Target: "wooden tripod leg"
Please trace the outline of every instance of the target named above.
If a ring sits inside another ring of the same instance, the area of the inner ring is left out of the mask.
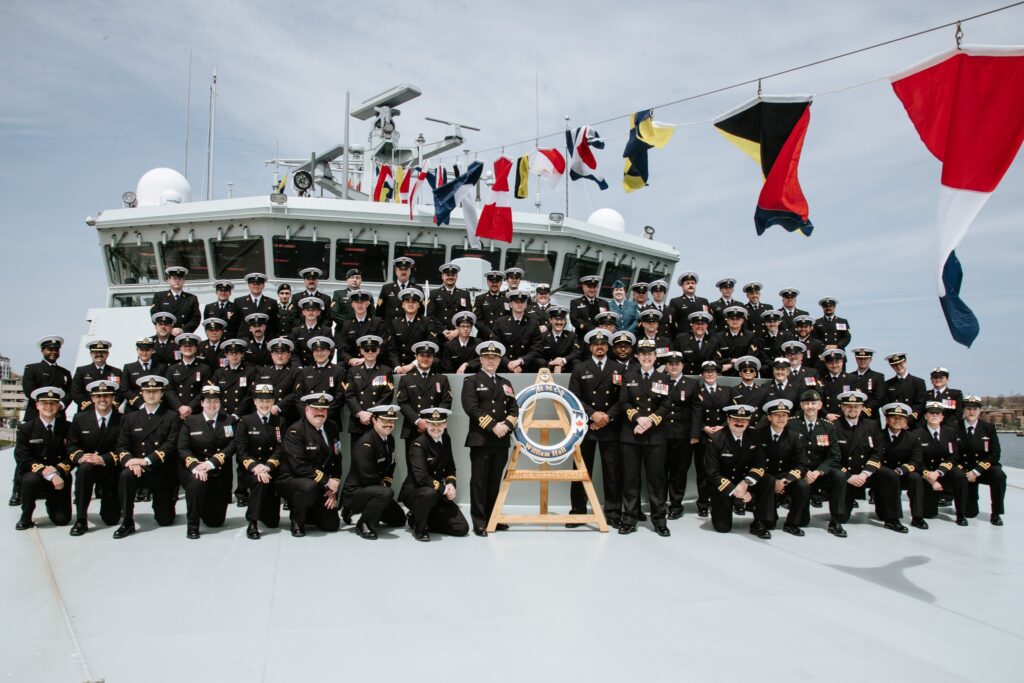
[[[486,530],[489,533],[493,533],[502,516],[502,511],[511,483],[510,473],[514,472],[516,469],[520,452],[520,445],[516,444],[509,462],[504,476],[499,488],[499,492],[490,516]]]
[[[549,481],[544,479],[539,481],[540,487],[540,508],[539,512],[542,516],[548,514],[549,492]],[[549,471],[550,467],[547,463],[543,463],[539,466],[541,471]]]
[[[596,520],[599,530],[606,533],[610,530],[591,478],[589,470],[586,469],[579,446],[575,446],[573,454],[573,458],[576,468],[586,472],[588,476],[581,482],[584,488],[588,499],[593,510],[593,516]]]

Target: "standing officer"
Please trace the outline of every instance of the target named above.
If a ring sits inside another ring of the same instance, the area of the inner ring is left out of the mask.
[[[749,329],[755,333],[755,336],[764,336],[766,331],[763,321],[763,317],[767,312],[775,310],[768,304],[761,301],[761,293],[763,286],[760,282],[753,281],[745,284],[743,287],[743,291],[747,298],[747,302],[743,305],[748,311],[747,325]],[[781,313],[778,318],[781,323]]]
[[[584,275],[578,279],[583,295],[571,301],[569,306],[570,312],[570,321],[577,335],[584,335],[595,327],[594,318],[599,314],[609,310],[608,303],[602,299],[598,298],[598,288],[600,281],[599,275]]]
[[[269,338],[266,333],[267,317],[265,313],[253,313],[246,316],[245,321],[248,326],[248,333],[245,338],[246,346],[244,355],[246,364],[253,368],[258,368],[271,363],[270,353],[268,345]]]
[[[713,321],[708,300],[703,297],[696,296],[696,288],[700,277],[694,272],[688,271],[681,274],[677,281],[682,289],[682,294],[672,299],[669,304],[671,309],[671,319],[674,324],[674,329],[669,333],[674,336],[686,331],[680,327],[686,322],[691,321],[690,315],[695,312],[707,313],[711,318],[709,324]]]
[[[816,370],[819,375],[824,374],[825,368],[821,358],[826,349],[825,345],[812,334],[814,321],[810,315],[798,315],[793,320],[795,327],[793,338],[805,346],[804,357],[802,362],[804,366]]]
[[[806,356],[807,347],[802,341],[790,340],[782,344],[782,349],[790,363],[790,381],[806,389],[819,387],[817,370],[804,364]]]
[[[949,370],[943,367],[937,367],[930,372],[930,380],[933,387],[926,392],[926,401],[940,402],[943,406],[943,424],[955,424],[963,419],[963,405],[964,397],[962,391],[958,389],[953,389],[948,386],[949,380]]]
[[[203,309],[203,319],[216,318],[229,322],[234,318],[237,312],[231,299],[234,285],[230,280],[223,279],[215,281],[215,301],[205,305]]]
[[[713,435],[708,443],[705,454],[708,485],[714,492],[711,499],[711,518],[714,529],[722,534],[731,531],[733,510],[738,504],[755,503],[754,519],[748,532],[762,539],[771,539],[771,534],[768,527],[775,509],[774,484],[764,481],[765,473],[764,452],[756,437],[746,431],[754,411],[752,407],[740,404],[725,406],[723,411],[728,417],[728,426]]]
[[[666,336],[661,333],[661,324],[663,320],[663,313],[652,307],[641,310],[638,315],[639,325],[637,336],[638,342],[645,339],[649,340],[655,343],[656,355],[659,359],[668,353],[672,348],[672,341]]]
[[[187,514],[187,539],[198,539],[200,521],[212,528],[221,527],[224,523],[231,494],[231,464],[234,458],[236,417],[221,411],[220,386],[212,384],[202,387],[201,411],[186,418],[180,429],[177,444],[179,481],[185,491]],[[241,481],[243,495],[248,495],[248,487]],[[245,470],[240,468],[240,475],[245,474]]]
[[[497,320],[508,313],[510,309],[510,305],[501,286],[505,275],[502,271],[493,270],[486,273],[487,291],[477,295],[474,301],[473,312],[476,318],[476,325],[479,339],[490,339],[492,335],[492,327]]]
[[[172,336],[187,332],[194,332],[199,325],[201,319],[198,298],[193,294],[183,291],[184,279],[188,273],[188,269],[180,266],[171,266],[164,268],[170,290],[155,293],[150,310],[151,317],[160,311],[172,314],[176,321],[176,325],[171,332]]]
[[[442,287],[434,289],[430,294],[426,310],[426,315],[431,333],[436,337],[439,342],[448,341],[457,337],[457,332],[451,322],[454,315],[460,311],[471,311],[471,301],[469,292],[456,286],[460,267],[453,263],[445,263],[440,268]]]
[[[123,410],[126,414],[139,409],[143,404],[139,382],[142,377],[152,375],[164,377],[167,371],[167,365],[155,358],[155,343],[151,337],[143,337],[135,342],[137,361],[125,365],[122,372],[121,392],[125,401]]]
[[[886,357],[895,374],[892,378],[885,381],[885,399],[887,403],[903,403],[910,406],[910,413],[907,417],[908,424],[906,429],[913,429],[924,409],[927,393],[923,379],[910,374],[907,368],[907,358],[905,353],[894,353]]]
[[[174,332],[176,328],[176,319],[171,312],[160,311],[151,316],[156,331],[150,338],[153,344],[153,354],[156,361],[165,368],[177,362],[177,347],[174,340]]]
[[[383,340],[379,336],[367,335],[358,340],[360,351],[364,360],[363,365],[350,368],[344,398],[350,414],[349,429],[352,448],[361,435],[372,427],[372,414],[369,409],[376,406],[390,404],[393,396],[394,384],[391,366],[378,362]]]
[[[122,505],[121,524],[112,536],[117,540],[135,533],[134,510],[137,489],[141,487],[151,491],[154,517],[159,527],[173,524],[178,490],[176,471],[176,451],[180,421],[178,415],[162,405],[163,392],[169,381],[164,378],[148,374],[138,380],[143,403],[139,409],[124,416],[117,444],[117,461],[122,468],[119,475],[119,497]]]
[[[1006,476],[1000,464],[1001,447],[995,425],[980,420],[982,402],[979,396],[969,395],[964,398],[964,420],[958,424],[961,448],[961,460],[959,466],[965,471],[968,482],[967,509],[967,517],[972,518],[978,516],[979,484],[989,485],[991,506],[990,523],[996,526],[1003,526],[1001,516],[1004,512],[1004,502],[1006,487]]]
[[[671,407],[670,384],[668,377],[654,368],[657,359],[655,342],[643,338],[637,344],[636,355],[639,364],[625,373],[619,397],[619,411],[624,417],[619,435],[623,485],[623,511],[619,534],[635,533],[641,510],[641,464],[645,470],[651,509],[651,520],[658,535],[664,537],[671,536],[666,522],[667,512],[666,500],[667,492],[665,449],[667,439],[661,426]]]
[[[727,308],[738,305],[743,306],[739,302],[733,299],[733,294],[736,282],[735,278],[727,277],[719,280],[716,285],[720,292],[720,298],[714,301],[709,304],[710,311],[714,317],[715,331],[723,332],[727,329],[724,312]]]
[[[455,501],[457,478],[450,437],[446,430],[447,418],[451,411],[443,408],[429,408],[422,411],[420,416],[426,423],[426,431],[415,438],[406,452],[407,476],[401,489],[400,500],[410,509],[409,520],[416,541],[430,542],[429,531],[455,536],[466,536],[470,526]]]
[[[198,361],[196,356],[201,337],[193,333],[183,333],[176,338],[181,358],[180,362],[173,365],[166,369],[166,376],[169,382],[164,398],[168,407],[178,413],[180,419],[184,419],[200,410],[201,388],[209,382],[212,373],[208,366]]]
[[[509,293],[520,290],[521,281],[525,275],[525,270],[522,268],[513,266],[508,268],[504,271],[504,275],[507,285],[507,292]]]
[[[737,358],[756,355],[758,351],[757,341],[754,337],[753,333],[744,329],[747,314],[747,310],[743,306],[733,305],[723,311],[723,315],[726,329],[718,335],[719,341],[716,354],[723,374],[735,376],[739,373],[734,367],[734,363]]]
[[[263,294],[268,277],[264,273],[254,272],[246,275],[249,293],[236,298],[234,302],[237,313],[229,323],[227,333],[229,337],[235,336],[238,330],[239,322],[252,313],[265,313],[268,317],[266,334],[272,337],[282,334],[277,302]]]
[[[496,373],[505,349],[498,341],[481,342],[476,349],[481,365],[480,371],[464,380],[461,397],[461,404],[470,421],[470,427],[464,445],[470,448],[471,471],[470,494],[471,516],[474,534],[482,537],[487,535],[486,528],[496,500],[503,471],[507,461],[511,434],[518,420],[519,408],[512,385],[507,379],[499,377]],[[499,531],[508,527],[503,524],[498,524]]]
[[[400,294],[403,290],[411,288],[421,289],[414,282],[411,275],[415,260],[404,255],[393,260],[394,280],[383,285],[380,291],[376,304],[376,315],[386,323],[401,316],[403,312]]]
[[[256,386],[269,385],[273,387],[273,401],[269,411],[276,416],[280,415],[284,420],[286,426],[298,419],[298,414],[295,408],[295,389],[301,370],[298,366],[291,364],[291,355],[294,348],[292,341],[285,337],[279,337],[271,340],[268,344],[272,362],[268,365],[258,369],[255,380]],[[256,398],[254,393],[254,403]]]
[[[793,339],[792,334],[780,332],[782,314],[770,308],[760,314],[760,322],[756,327],[762,331],[757,336],[758,356],[762,362],[763,377],[771,378],[771,364],[775,359],[785,355],[782,349],[782,344]]]
[[[298,272],[299,276],[303,278],[304,282],[304,290],[297,295],[300,300],[310,297],[315,297],[320,299],[322,303],[318,324],[323,327],[326,327],[329,331],[333,329],[333,322],[331,314],[332,298],[318,289],[319,282],[323,272],[320,268],[311,266],[303,269]]]
[[[804,388],[791,381],[790,366],[789,360],[783,356],[773,360],[771,364],[772,381],[766,385],[767,390],[764,398],[766,402],[780,398],[784,398],[794,405],[798,404],[800,395]]]
[[[67,444],[68,458],[77,470],[74,493],[77,517],[69,534],[75,536],[83,535],[88,529],[88,509],[94,487],[99,483],[101,494],[100,517],[106,525],[114,525],[119,521],[118,480],[116,449],[122,416],[114,407],[114,396],[119,387],[114,383],[99,379],[91,382],[87,388],[91,396],[90,409],[78,411],[73,418],[68,434]]]
[[[247,345],[245,341],[238,339],[230,339],[223,344],[228,366],[216,369],[210,381],[220,389],[219,400],[219,408],[236,420],[252,412],[254,404],[252,394],[258,373],[257,368],[249,366],[243,358]],[[234,490],[237,507],[245,507],[248,503],[246,480],[247,476],[244,468],[236,465],[237,479]]]
[[[851,340],[851,331],[849,323],[846,319],[835,315],[837,301],[836,297],[824,297],[818,301],[824,314],[813,323],[813,335],[824,344],[826,349],[845,349]]]
[[[61,411],[71,403],[70,391],[72,383],[72,375],[67,369],[57,364],[63,344],[63,338],[58,336],[48,336],[42,338],[37,342],[42,355],[42,361],[35,363],[27,364],[24,371],[22,381],[22,387],[26,400],[24,411],[24,421],[29,421],[37,415],[35,401],[32,397],[32,393],[43,386],[57,388],[62,390]],[[11,503],[11,506],[20,505],[20,501]]]
[[[441,345],[441,371],[445,373],[463,374],[478,369],[476,359],[475,348],[478,342],[478,338],[472,335],[473,328],[476,323],[476,316],[470,311],[454,314],[452,321],[458,333],[457,337]]]
[[[317,297],[307,297],[299,301],[299,309],[301,316],[299,323],[291,328],[288,335],[298,350],[299,365],[307,366],[313,363],[312,353],[309,348],[308,341],[315,337],[331,337],[329,329],[319,324],[323,301]]]
[[[695,420],[698,385],[697,380],[683,376],[683,356],[677,351],[672,351],[663,358],[668,378],[670,402],[670,409],[664,422],[666,440],[666,468],[667,476],[668,520],[681,519],[684,509],[683,500],[685,495],[689,469],[693,455],[693,446],[699,442],[700,426]]]
[[[92,359],[92,363],[76,368],[71,385],[71,398],[79,410],[85,410],[91,406],[91,398],[87,386],[94,381],[102,379],[119,391],[122,378],[122,371],[118,368],[107,364],[111,343],[105,340],[96,340],[86,344]]]
[[[432,341],[434,337],[427,321],[422,315],[423,292],[419,289],[411,286],[399,293],[402,309],[400,314],[391,318],[385,328],[388,334],[384,339],[390,341],[389,352],[396,374],[403,374],[411,370],[414,364],[413,345],[421,341]]]
[[[566,330],[568,309],[557,305],[553,305],[546,310],[549,329],[541,335],[537,348],[539,354],[534,360],[534,369],[545,367],[550,368],[552,372],[558,374],[571,372],[582,352],[579,338],[575,332]]]
[[[778,293],[782,300],[782,306],[778,309],[783,315],[781,327],[781,331],[795,332],[795,317],[802,315],[808,315],[808,312],[797,307],[797,298],[800,292],[795,288],[784,288]]]
[[[273,384],[259,382],[254,389],[255,412],[241,418],[236,427],[235,453],[241,465],[248,474],[248,488],[249,504],[246,509],[247,529],[247,538],[258,541],[261,536],[257,523],[262,522],[271,529],[279,526],[281,500],[274,486],[274,480],[280,466],[282,436],[289,425],[284,420],[281,412],[273,413],[273,408],[278,407],[276,401],[277,390]]]
[[[303,538],[306,534],[306,522],[310,521],[323,531],[333,532],[339,530],[340,522],[337,509],[341,470],[341,448],[338,426],[327,417],[334,398],[330,394],[320,392],[303,396],[304,418],[288,428],[282,446],[282,460],[277,482],[280,493],[289,506],[291,521],[291,536]]]
[[[415,367],[404,375],[396,391],[396,402],[405,418],[400,436],[405,442],[407,454],[412,440],[424,433],[429,425],[423,415],[425,410],[435,408],[451,409],[453,398],[449,382],[446,376],[440,373],[440,364],[436,357],[438,346],[430,341],[422,341],[415,344],[412,350],[415,355]]]
[[[855,388],[853,378],[845,372],[846,354],[841,348],[832,348],[827,350],[821,355],[827,371],[819,379],[823,401],[824,417],[833,422],[837,421],[842,413],[838,396]]]
[[[659,279],[651,282],[648,287],[652,301],[645,306],[640,308],[640,310],[656,310],[661,314],[657,330],[658,334],[668,339],[672,339],[675,326],[675,322],[673,319],[673,310],[667,300],[667,295],[669,287],[667,281]]]
[[[334,339],[337,347],[337,356],[338,364],[346,368],[363,364],[357,340],[368,335],[374,335],[386,341],[389,336],[388,327],[381,319],[372,316],[372,295],[367,290],[355,290],[350,293],[350,300],[349,305],[350,313],[349,317],[337,325]]]
[[[283,334],[291,329],[296,325],[300,316],[297,304],[292,298],[292,291],[289,283],[281,283],[278,287],[277,291],[278,297],[278,309],[281,333]]]
[[[15,447],[16,472],[20,477],[21,506],[22,510],[16,529],[25,530],[35,526],[32,517],[38,499],[45,499],[47,515],[55,525],[62,526],[70,523],[71,509],[71,463],[68,458],[66,444],[68,425],[60,406],[65,392],[57,387],[41,387],[34,390],[30,398],[35,402],[36,415],[18,425]]]
[[[712,336],[708,332],[708,328],[712,320],[711,314],[703,311],[694,311],[688,315],[690,333],[681,333],[676,336],[674,347],[682,353],[684,360],[684,373],[690,375],[700,374],[704,362],[717,359],[720,339],[717,335]]]
[[[730,398],[733,403],[755,406],[754,416],[751,421],[756,425],[763,412],[758,406],[763,406],[768,399],[768,385],[757,385],[756,380],[761,366],[760,362],[756,357],[748,355],[735,359],[734,366],[740,378],[740,382],[730,388]]]
[[[206,338],[200,343],[197,355],[200,362],[204,364],[209,368],[211,373],[219,367],[223,367],[226,363],[223,350],[221,347],[226,329],[228,325],[227,321],[220,318],[215,317],[204,320],[203,325]]]
[[[944,411],[943,403],[930,401],[926,403],[924,422],[918,428],[918,436],[921,442],[922,462],[924,517],[935,518],[938,514],[939,493],[944,493],[953,497],[956,514],[956,525],[961,526],[968,526],[966,515],[968,481],[962,469],[957,467],[960,457],[959,440],[955,425],[943,425]]]
[[[588,418],[588,429],[579,447],[587,472],[594,473],[596,448],[600,447],[604,499],[603,508],[609,526],[620,527],[622,497],[619,452],[619,394],[623,378],[622,372],[608,356],[610,336],[606,330],[596,329],[586,333],[585,340],[591,357],[575,365],[569,380],[568,388],[581,402]],[[587,498],[582,482],[572,482],[570,488],[571,514],[587,514]],[[566,526],[570,528],[579,527],[580,523],[570,522]]]
[[[841,469],[841,454],[837,429],[832,423],[819,414],[823,405],[819,391],[807,390],[800,396],[802,415],[790,422],[790,429],[802,439],[807,449],[807,469],[803,478],[812,493],[820,489],[828,496],[830,517],[828,531],[831,534],[844,539],[847,535],[840,521],[846,517],[846,477]],[[809,504],[805,501],[800,516],[800,527],[807,527],[810,522]]]
[[[749,431],[763,450],[765,458],[765,469],[764,484],[772,487],[774,491],[775,505],[768,527],[772,529],[776,528],[778,517],[777,507],[780,500],[787,499],[789,511],[782,529],[787,533],[800,537],[806,535],[801,528],[802,516],[809,503],[810,486],[804,478],[808,470],[806,441],[794,430],[788,428],[793,403],[785,399],[774,399],[763,404],[763,410],[768,419],[767,424]]]
[[[362,277],[360,269],[352,268],[346,271],[346,288],[335,290],[332,296],[332,317],[337,328],[353,317],[353,309],[351,305],[351,295],[362,287]],[[374,308],[371,297],[369,301],[369,316],[374,316]]]
[[[520,373],[532,368],[540,352],[541,334],[537,320],[526,314],[526,307],[529,300],[529,294],[522,290],[515,290],[508,293],[511,310],[510,314],[497,320],[492,327],[492,339],[502,343],[508,363],[508,372]]]
[[[341,423],[341,408],[344,398],[346,372],[344,368],[331,362],[335,343],[327,336],[314,336],[306,342],[312,356],[312,361],[308,364],[303,364],[298,370],[293,394],[298,402],[296,408],[298,413],[303,414],[305,403],[301,397],[315,393],[325,393],[332,396],[330,418],[337,423]]]
[[[862,412],[868,417],[877,420],[882,406],[885,401],[886,388],[884,375],[870,368],[874,353],[874,350],[868,347],[857,347],[852,350],[857,368],[851,375],[855,388],[865,394],[865,399]]]
[[[356,525],[356,532],[365,540],[377,540],[380,523],[394,527],[405,525],[406,516],[396,501],[393,486],[393,478],[395,466],[395,440],[392,434],[401,410],[395,405],[378,405],[370,408],[372,426],[356,440],[352,452],[352,463],[342,490],[342,517],[347,523],[352,512],[362,513]]]
[[[702,434],[701,440],[693,446],[698,494],[696,504],[699,517],[708,517],[711,502],[712,483],[705,472],[707,460],[706,453],[708,446],[715,435],[726,428],[726,407],[732,404],[730,389],[717,385],[718,367],[717,361],[709,360],[703,363],[700,369],[701,375],[701,382],[698,389],[696,408],[694,418]],[[751,408],[746,418],[747,422],[755,411]]]
[[[908,491],[911,510],[911,526],[920,529],[927,529],[928,525],[923,516],[923,502],[922,453],[919,438],[907,429],[908,419],[913,414],[909,405],[902,403],[889,403],[882,407],[882,412],[885,417],[886,425],[882,435],[882,454],[883,464],[898,475],[901,489]]]

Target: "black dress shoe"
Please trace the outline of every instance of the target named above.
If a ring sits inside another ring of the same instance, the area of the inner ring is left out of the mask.
[[[672,510],[668,512],[667,517],[670,520],[677,520],[683,517],[683,510]]]
[[[374,530],[370,528],[368,524],[360,520],[356,527],[358,533],[361,538],[368,540],[375,540],[379,537]]]
[[[496,531],[505,531],[510,529],[509,525],[504,523],[498,523],[496,526]]]
[[[352,511],[348,507],[344,506],[341,509],[341,516],[344,524],[348,525],[352,525]]]
[[[771,539],[771,532],[767,529],[763,523],[759,521],[754,521],[749,528],[749,533],[763,539]]]
[[[912,526],[918,529],[925,530],[929,528],[928,524],[923,518],[917,517],[911,518],[911,526]]]
[[[784,524],[783,531],[794,536],[800,537],[805,536],[805,532],[799,526],[790,524]]]
[[[995,526],[1003,526],[1003,522],[1000,515],[993,513],[990,517],[990,523]]]
[[[855,509],[859,508],[859,503],[857,500],[853,500],[851,504],[851,509]]]
[[[291,535],[294,537],[304,537],[306,534],[304,524],[292,520],[291,525]]]
[[[667,526],[655,526],[655,530],[658,535],[662,537],[668,537],[672,534]]]
[[[72,526],[70,530],[70,536],[80,536],[85,534],[87,530],[87,523],[79,520],[75,522]]]
[[[847,538],[847,533],[840,522],[830,522],[828,526],[828,533],[840,538]]]
[[[735,502],[733,505],[733,510],[736,515],[742,516],[746,514],[746,508],[744,503],[740,502]]]
[[[20,493],[13,493],[8,501],[8,505],[12,507],[19,507],[22,503],[22,499]]]
[[[619,526],[618,531],[619,535],[625,535],[633,533],[637,531],[637,526],[634,524],[626,524],[624,523]]]
[[[431,539],[429,533],[426,531],[414,531],[414,540],[422,542],[429,542]]]
[[[289,501],[286,500],[282,501],[282,508],[285,512],[290,510],[290,506]]]
[[[238,494],[235,496],[236,502],[236,506],[240,508],[244,508],[248,506],[248,501],[249,497],[246,495]]]
[[[34,522],[30,519],[26,519],[22,518],[16,524],[16,530],[26,530],[36,526]]]
[[[125,520],[115,531],[113,535],[113,539],[121,539],[135,533],[135,525],[133,520]]]
[[[646,514],[641,511],[640,512],[638,517],[638,521],[642,522],[646,522],[647,518]]]
[[[968,522],[965,516],[961,515],[957,515],[956,520],[956,524],[959,526],[964,527],[968,526]]]
[[[406,516],[406,521],[411,530],[412,529],[415,530],[415,524],[413,512],[409,511]]]
[[[709,507],[705,504],[697,504],[698,512],[698,517],[705,518],[709,517]]]
[[[487,537],[488,533],[485,528],[481,527],[474,527],[473,530],[474,535],[481,537]]]
[[[246,533],[247,538],[254,540],[258,540],[261,538],[261,534],[258,528],[258,523],[254,521],[249,521]]]
[[[820,498],[812,498],[810,502],[811,506],[815,508],[821,508],[823,503],[822,499]]]
[[[580,522],[569,522],[564,525],[566,527],[564,528],[572,529],[584,526],[584,524]]]
[[[908,533],[908,528],[897,520],[891,520],[884,523],[884,528],[894,531],[898,533]]]
[[[200,536],[199,528],[198,525],[188,525],[186,537],[189,539],[198,539]]]

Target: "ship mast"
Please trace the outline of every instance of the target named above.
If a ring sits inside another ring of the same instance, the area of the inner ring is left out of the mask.
[[[208,134],[207,182],[207,188],[206,199],[210,201],[213,197],[214,174],[215,132],[216,102],[216,87],[217,81],[216,68],[215,66],[210,91],[210,96]]]

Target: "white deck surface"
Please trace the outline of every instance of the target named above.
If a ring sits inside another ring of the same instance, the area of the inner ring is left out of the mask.
[[[515,529],[486,538],[438,538],[426,545],[414,542],[407,528],[368,543],[347,530],[292,539],[286,523],[257,542],[246,539],[241,511],[232,506],[227,528],[205,531],[198,542],[185,539],[183,498],[178,505],[179,525],[155,529],[148,503],[138,506],[139,533],[119,542],[101,522],[81,539],[51,525],[39,505],[36,530],[14,531],[18,511],[9,507],[0,529],[2,612],[0,624],[0,681],[294,681],[326,676],[325,680],[580,681],[688,680],[733,681],[1021,680],[1019,657],[1024,645],[1024,541],[1022,470],[1008,469],[1011,485],[1002,529],[988,524],[987,488],[982,490],[982,515],[961,529],[944,513],[929,529],[899,536],[871,522],[862,504],[842,541],[825,533],[826,513],[819,509],[805,538],[795,538],[777,531],[769,542],[747,535],[750,516],[738,518],[733,534],[718,534],[692,512],[671,524],[672,538],[660,539],[647,526],[627,537],[584,530]],[[0,483],[8,486],[12,452],[0,452]]]

